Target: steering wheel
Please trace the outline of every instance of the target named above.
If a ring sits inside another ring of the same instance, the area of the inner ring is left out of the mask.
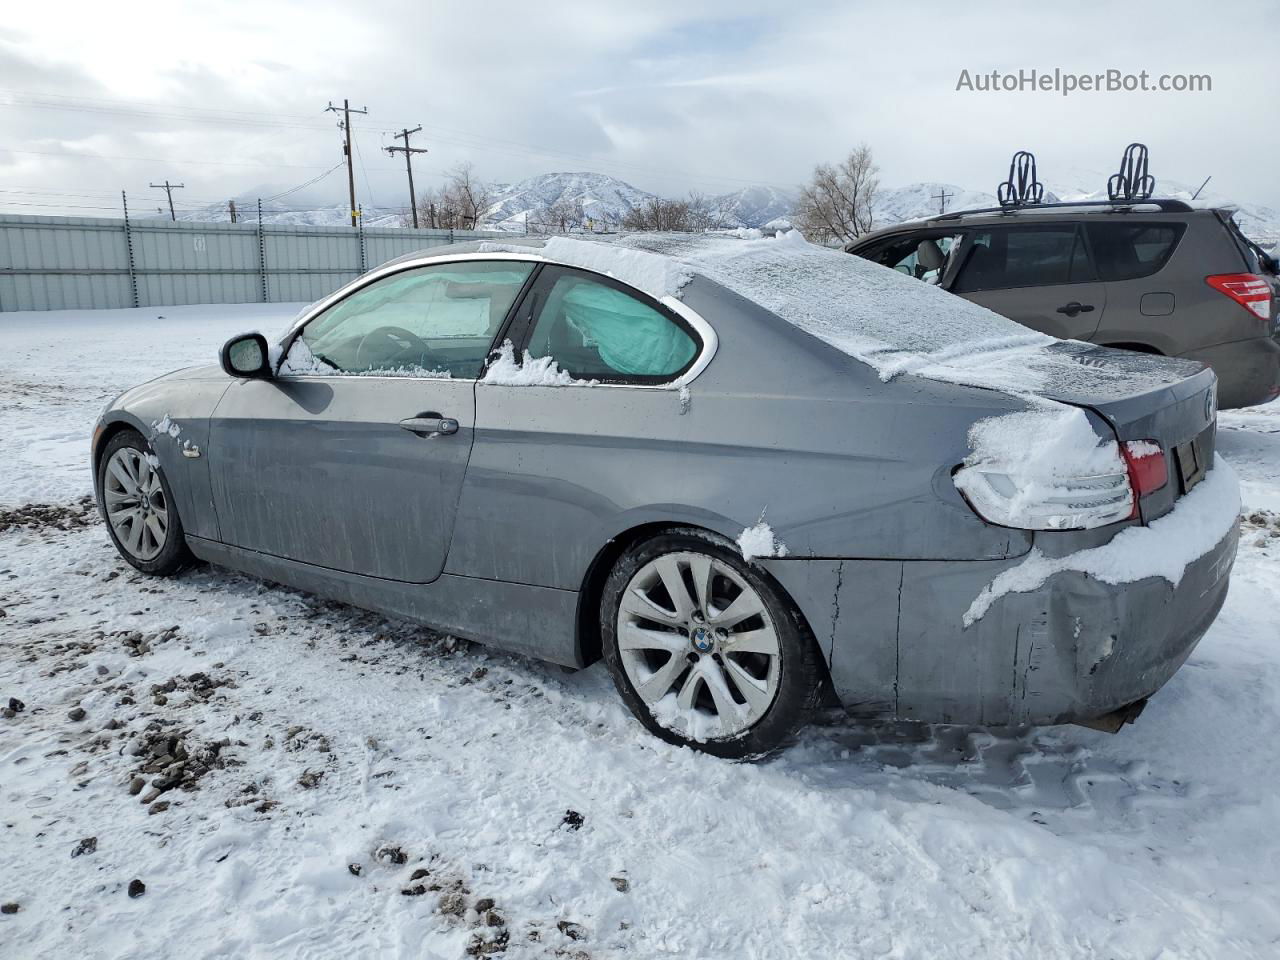
[[[362,355],[366,345],[371,338],[382,337],[395,343],[398,352],[403,353],[406,349],[417,348],[420,352],[424,360],[430,349],[429,345],[417,335],[402,327],[390,325],[376,328],[361,338],[355,352],[355,366],[360,369],[368,365],[363,361]],[[402,346],[397,340],[408,341],[409,347]]]

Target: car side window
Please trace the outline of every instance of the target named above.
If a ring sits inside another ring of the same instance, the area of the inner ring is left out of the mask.
[[[958,244],[961,235],[916,233],[893,239],[868,254],[867,258],[904,274],[931,284],[939,283],[944,272],[951,252]]]
[[[1185,228],[1184,224],[1162,224],[1119,222],[1097,222],[1087,224],[1086,228],[1101,279],[1105,281],[1119,281],[1137,279],[1152,275],[1161,269],[1171,256]]]
[[[516,261],[463,261],[413,268],[380,279],[362,287],[310,320],[294,341],[280,368],[280,374],[404,376],[431,378],[476,378],[499,328],[535,265]]]
[[[964,259],[951,289],[958,293],[997,289],[1054,285],[1095,279],[1087,248],[1077,227],[1071,224],[1059,226],[1029,226],[975,231],[964,254]]]
[[[535,318],[526,352],[533,358],[551,357],[558,367],[578,379],[594,379],[608,382],[661,383],[675,378],[692,364],[701,346],[695,334],[673,316],[615,286],[578,273],[560,273],[549,288]]]

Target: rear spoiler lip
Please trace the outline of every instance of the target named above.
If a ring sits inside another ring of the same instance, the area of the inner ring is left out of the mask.
[[[1154,440],[1167,447],[1187,442],[1207,426],[1215,423],[1217,418],[1216,391],[1217,377],[1210,367],[1205,366],[1201,372],[1176,383],[1154,390],[1100,404],[1056,397],[1052,398],[1093,412],[1109,425],[1119,441],[1142,440]],[[1149,436],[1150,431],[1137,426],[1161,408],[1183,403],[1212,387],[1215,391],[1211,417],[1207,417],[1185,436],[1167,437]]]

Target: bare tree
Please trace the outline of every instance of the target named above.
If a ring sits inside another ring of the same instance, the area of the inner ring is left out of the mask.
[[[879,184],[877,167],[874,163],[870,147],[864,143],[853,149],[845,160],[835,165],[823,163],[816,166],[810,183],[801,187],[793,222],[811,242],[833,245],[846,243],[871,230],[873,225],[873,204]]]
[[[451,201],[445,195],[444,191],[438,188],[429,188],[418,193],[418,218],[422,227],[438,229],[448,229],[456,226],[456,211],[452,208]],[[409,225],[412,218],[406,215],[402,219],[402,225]]]
[[[689,229],[698,230],[723,230],[731,224],[731,216],[732,196],[715,196],[709,197],[698,191],[691,191],[688,196],[689,219],[690,223]]]
[[[492,186],[476,176],[471,163],[464,163],[450,171],[443,187],[428,189],[419,196],[419,220],[425,227],[440,229],[477,229],[481,224],[488,209],[491,205],[494,193]]]
[[[538,219],[529,221],[530,232],[542,234],[557,233],[566,233],[573,229],[583,227],[587,219],[581,199],[561,197],[549,206]]]
[[[468,162],[456,166],[448,175],[445,192],[451,195],[463,221],[460,225],[464,228],[477,229],[492,201],[493,189],[491,185],[475,176],[472,165]]]
[[[708,198],[695,190],[685,199],[680,200],[653,198],[628,212],[620,224],[624,229],[638,231],[691,232],[724,228],[728,219],[728,211],[721,198]]]

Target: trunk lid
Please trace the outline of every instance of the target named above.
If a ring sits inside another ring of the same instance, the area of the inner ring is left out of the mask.
[[[1156,441],[1164,452],[1169,477],[1164,487],[1143,497],[1139,505],[1143,521],[1148,522],[1170,511],[1178,497],[1191,490],[1213,464],[1216,436],[1216,377],[1210,368],[1197,362],[1095,346],[1074,341],[1064,341],[1047,349],[1060,361],[1051,365],[1052,373],[1036,392],[1044,397],[1092,411],[1105,421],[1120,441]]]

